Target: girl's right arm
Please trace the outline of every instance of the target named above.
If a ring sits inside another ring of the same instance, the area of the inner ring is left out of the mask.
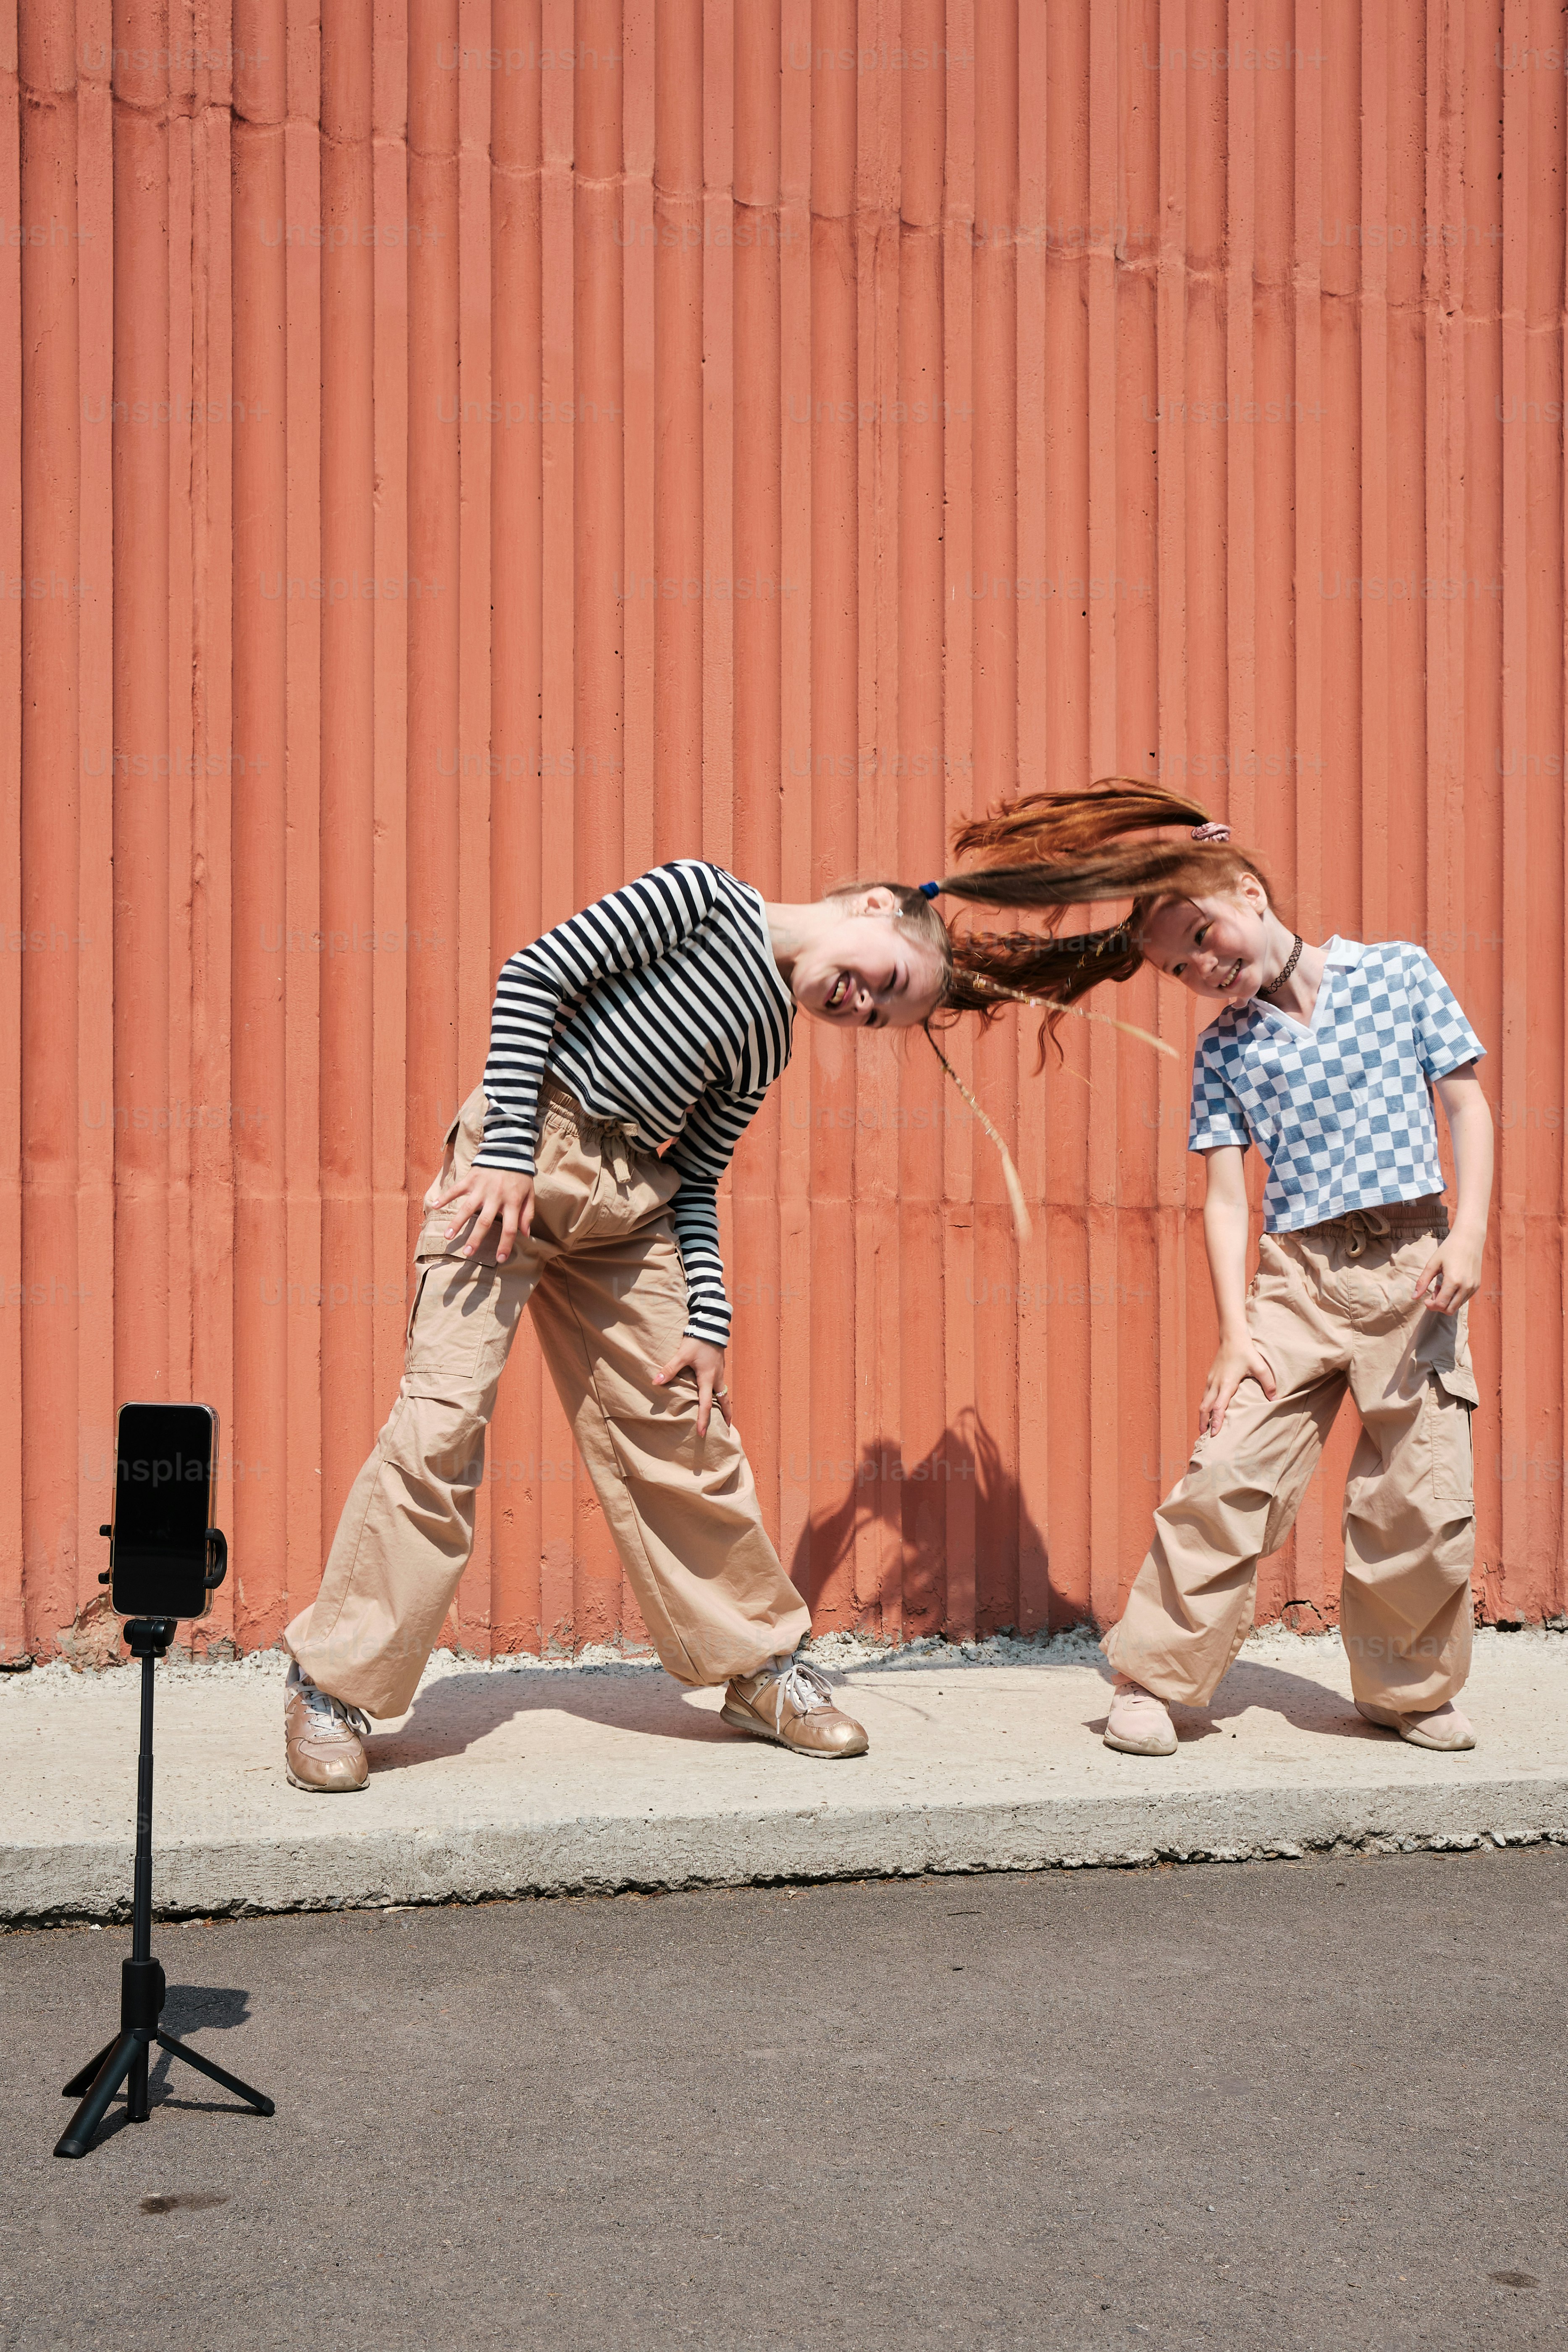
[[[1276,1388],[1274,1372],[1254,1341],[1246,1316],[1247,1280],[1246,1268],[1249,1225],[1242,1146],[1226,1145],[1206,1151],[1206,1188],[1203,1214],[1205,1244],[1221,1336],[1200,1404],[1199,1434],[1217,1433],[1240,1381],[1249,1376],[1258,1381],[1267,1397],[1273,1399]]]

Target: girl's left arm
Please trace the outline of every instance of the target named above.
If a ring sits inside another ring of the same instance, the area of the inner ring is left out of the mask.
[[[712,1400],[731,1420],[725,1384],[725,1352],[730,1336],[731,1310],[724,1286],[716,1199],[717,1185],[741,1136],[760,1108],[766,1089],[742,1095],[716,1086],[700,1097],[666,1156],[680,1175],[680,1184],[669,1207],[688,1285],[689,1308],[686,1328],[676,1352],[655,1377],[663,1385],[688,1366],[695,1372],[699,1390],[698,1434],[705,1435]]]
[[[1417,1279],[1417,1292],[1436,1313],[1453,1314],[1479,1288],[1493,1171],[1493,1123],[1473,1061],[1436,1080],[1436,1089],[1447,1118],[1454,1150],[1458,1197],[1453,1226]]]

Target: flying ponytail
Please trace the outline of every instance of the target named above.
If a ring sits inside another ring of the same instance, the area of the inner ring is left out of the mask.
[[[1267,877],[1251,855],[1229,845],[1227,826],[1214,822],[1200,805],[1146,781],[1110,776],[1085,793],[1026,795],[958,826],[952,845],[960,856],[978,853],[978,862],[960,867],[924,890],[973,905],[1042,912],[1043,929],[1007,932],[950,929],[952,966],[941,1009],[951,1019],[971,1012],[988,1022],[1012,1000],[1041,1005],[1040,1066],[1063,1014],[1100,982],[1131,980],[1145,961],[1137,939],[1153,906],[1170,898],[1234,894],[1243,874],[1252,874],[1274,900]],[[1058,929],[1066,908],[1121,898],[1132,900],[1128,917],[1105,929],[1064,936]],[[1178,824],[1187,829],[1183,840],[1152,841],[1137,837]]]
[[[889,888],[910,929],[940,961],[944,977],[939,1009],[923,1026],[942,1066],[980,1120],[998,1151],[1017,1231],[1026,1241],[1031,1231],[1022,1184],[1003,1138],[938,1045],[933,1029],[972,1013],[987,1025],[1013,1002],[1040,1009],[1039,1069],[1064,1014],[1105,1021],[1169,1055],[1176,1049],[1168,1042],[1107,1014],[1082,1012],[1078,1001],[1102,982],[1126,982],[1144,962],[1138,940],[1147,916],[1160,901],[1173,898],[1234,894],[1243,874],[1253,875],[1274,902],[1268,879],[1251,855],[1229,845],[1229,830],[1199,805],[1147,781],[1112,776],[1079,793],[1036,793],[995,804],[984,818],[963,822],[952,837],[955,855],[975,860],[917,888],[900,884],[844,886],[846,889]],[[1041,927],[1007,932],[952,927],[935,909],[938,895],[969,906],[1039,912]],[[1121,898],[1132,901],[1127,918],[1099,931],[1063,936],[1058,928],[1067,908]],[[1158,841],[1140,838],[1176,825],[1185,828],[1183,839]]]

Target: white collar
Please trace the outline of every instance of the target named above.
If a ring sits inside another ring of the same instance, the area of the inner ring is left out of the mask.
[[[1324,973],[1320,980],[1318,996],[1310,1021],[1304,1023],[1280,1010],[1261,995],[1254,996],[1237,1017],[1248,1013],[1283,1024],[1290,1030],[1303,1034],[1315,1032],[1323,1002],[1322,992],[1330,968],[1350,968],[1358,964],[1367,950],[1364,943],[1343,940],[1336,933],[1324,944]]]

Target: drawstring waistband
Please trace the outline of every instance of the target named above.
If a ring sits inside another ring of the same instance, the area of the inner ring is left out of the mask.
[[[1390,1239],[1397,1234],[1407,1239],[1425,1234],[1446,1235],[1449,1230],[1447,1203],[1440,1198],[1434,1202],[1394,1202],[1353,1209],[1305,1231],[1326,1237],[1342,1235],[1348,1256],[1357,1257],[1375,1240]]]
[[[647,1150],[632,1122],[590,1115],[575,1097],[556,1080],[546,1077],[540,1089],[540,1101],[542,1108],[555,1108],[570,1116],[586,1140],[597,1137],[606,1155],[617,1184],[631,1182],[630,1154]]]

